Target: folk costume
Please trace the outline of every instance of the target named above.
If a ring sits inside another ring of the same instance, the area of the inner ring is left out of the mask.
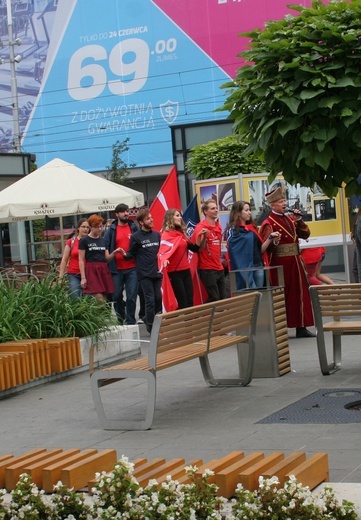
[[[314,324],[313,316],[309,291],[309,285],[304,262],[300,254],[298,240],[299,238],[306,239],[310,236],[310,231],[307,225],[302,219],[296,220],[294,216],[289,216],[271,211],[269,217],[264,220],[261,227],[260,233],[264,240],[267,237],[273,232],[278,231],[281,235],[279,246],[270,246],[269,251],[270,266],[282,266],[283,268],[287,323],[288,328],[297,328],[297,337],[309,337],[313,335],[304,329]],[[283,191],[280,187],[266,195],[267,201],[270,203],[286,198]],[[272,285],[279,285],[277,274],[271,273]]]

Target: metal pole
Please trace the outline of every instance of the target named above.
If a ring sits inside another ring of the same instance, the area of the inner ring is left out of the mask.
[[[346,223],[346,219],[344,195],[344,188],[339,188],[338,192],[340,201],[341,213],[342,234],[343,252],[345,268],[345,275],[346,283],[350,283],[350,276],[349,259],[347,241]]]
[[[20,130],[19,123],[18,95],[17,82],[16,76],[15,61],[15,57],[13,35],[12,9],[11,4],[11,0],[6,0],[8,33],[9,43],[10,64],[11,82],[12,107],[13,117],[14,143],[14,152],[20,152],[21,150]]]

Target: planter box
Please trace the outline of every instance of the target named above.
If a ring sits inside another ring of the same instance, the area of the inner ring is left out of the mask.
[[[128,325],[122,326],[114,326],[109,328],[106,333],[100,335],[98,339],[98,348],[95,357],[96,360],[101,361],[106,361],[118,358],[120,359],[131,356],[140,354],[139,334],[139,325]],[[84,338],[80,338],[80,344],[82,359],[82,366],[89,364],[89,351],[93,340],[90,336]]]
[[[79,338],[80,348],[80,352],[77,359],[77,363],[60,368],[60,365],[71,358],[74,361],[72,356],[63,360],[63,353],[59,351],[56,358],[59,363],[59,370],[52,370],[49,345],[45,348],[42,343],[58,341],[56,343],[69,343],[72,338],[59,338],[56,340],[34,340],[24,341],[27,343],[34,341],[37,346],[35,350],[34,373],[28,374],[30,379],[19,381],[14,379],[11,374],[22,373],[21,366],[16,373],[15,364],[15,359],[21,364],[25,361],[17,359],[21,353],[17,352],[12,356],[5,356],[9,363],[6,367],[0,365],[0,398],[6,397],[36,386],[51,382],[57,381],[74,374],[88,370],[89,358],[89,351],[93,341],[91,337]],[[139,325],[132,325],[130,326],[114,326],[109,328],[106,332],[99,336],[98,343],[98,350],[95,354],[95,361],[103,362],[103,364],[109,363],[114,361],[118,362],[129,357],[134,357],[140,354],[139,329]],[[76,347],[70,345],[70,349],[79,347],[77,343]],[[65,349],[68,355],[70,350]],[[9,365],[11,361],[13,365]]]

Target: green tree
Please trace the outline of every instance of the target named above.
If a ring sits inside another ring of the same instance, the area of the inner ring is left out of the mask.
[[[247,174],[265,172],[265,167],[264,162],[252,156],[244,156],[244,152],[248,144],[243,142],[236,136],[229,136],[204,144],[195,146],[191,150],[191,154],[186,164],[186,169],[194,174],[197,179],[205,179],[236,175],[241,172]]]
[[[125,185],[133,183],[128,177],[130,173],[127,168],[132,168],[136,166],[136,164],[127,164],[122,157],[129,149],[128,143],[130,139],[126,138],[121,143],[118,139],[112,146],[112,160],[110,166],[106,168],[109,172],[106,176],[107,179],[118,184]]]
[[[289,183],[311,186],[316,182],[329,197],[334,196],[345,182],[347,195],[361,193],[361,186],[356,182],[361,169],[361,103],[361,0],[334,0],[326,4],[316,0],[309,9],[296,4],[289,7],[299,12],[298,16],[287,15],[281,20],[268,22],[264,31],[257,29],[242,35],[250,37],[250,48],[240,54],[248,63],[238,70],[235,81],[223,86],[231,89],[223,109],[230,110],[230,118],[235,121],[234,132],[249,143],[246,153],[253,153],[264,160],[272,181],[280,171]]]

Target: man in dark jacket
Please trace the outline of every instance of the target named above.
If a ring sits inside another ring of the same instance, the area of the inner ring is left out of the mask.
[[[123,253],[124,258],[129,261],[135,259],[138,280],[145,299],[145,322],[147,330],[150,334],[152,327],[155,314],[161,310],[162,299],[161,294],[162,275],[158,270],[157,258],[160,242],[160,233],[153,230],[154,221],[148,210],[140,210],[137,216],[137,220],[141,229],[133,234],[131,237],[129,250]]]
[[[132,325],[136,323],[135,315],[138,290],[138,282],[134,259],[130,261],[125,260],[121,255],[116,255],[116,258],[111,261],[108,265],[112,275],[115,289],[113,296],[114,300],[114,308],[117,314],[125,324]],[[114,249],[121,248],[126,251],[129,249],[131,237],[138,229],[135,223],[129,219],[129,207],[125,204],[121,203],[116,206],[115,211],[116,218],[106,231],[105,238],[109,252],[110,254]],[[125,288],[126,300],[124,303],[123,294]]]

